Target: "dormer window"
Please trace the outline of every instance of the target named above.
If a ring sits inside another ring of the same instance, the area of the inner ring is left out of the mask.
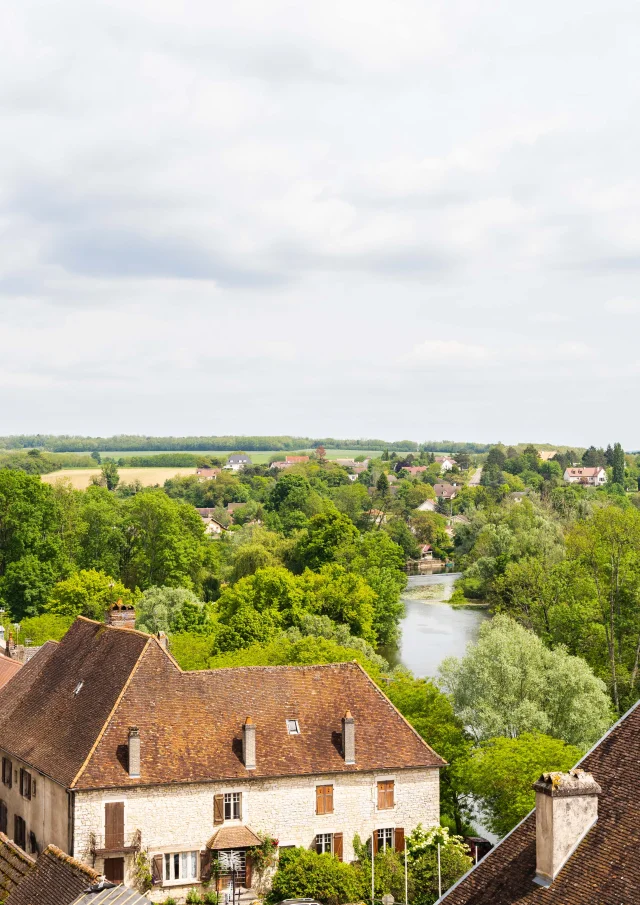
[[[287,719],[286,722],[287,731],[289,735],[296,735],[300,734],[300,729],[298,720],[294,719]]]

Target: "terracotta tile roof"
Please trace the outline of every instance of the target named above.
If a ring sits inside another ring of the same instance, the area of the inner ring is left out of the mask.
[[[581,761],[580,767],[591,773],[602,789],[598,804],[599,818],[548,889],[535,885],[536,843],[535,814],[531,814],[442,899],[444,905],[578,905],[631,905],[640,903],[640,786],[638,778],[640,762],[640,701]]]
[[[54,845],[49,845],[40,856],[32,870],[13,891],[7,899],[5,905],[71,905],[81,892],[97,882],[99,875],[92,869],[65,854]]]
[[[36,860],[28,855],[5,835],[0,832],[0,902],[4,902],[6,898],[33,868]]]
[[[18,672],[22,665],[21,663],[4,655],[0,654],[0,689]]]
[[[446,499],[456,497],[459,488],[447,483],[438,483],[434,485],[434,491],[437,497]]]
[[[261,839],[248,827],[239,825],[219,828],[207,843],[206,847],[215,851],[219,850],[251,847],[261,845]]]
[[[82,789],[258,777],[442,766],[443,761],[418,735],[356,663],[298,667],[256,667],[183,672],[153,638],[76,785]],[[348,708],[356,720],[356,766],[346,765],[341,752],[341,719]],[[242,725],[249,715],[256,725],[257,768],[248,774],[241,760]],[[141,779],[128,777],[126,758],[128,728],[138,726],[141,739]],[[301,731],[299,735],[288,735],[286,719],[298,719]]]
[[[80,617],[59,644],[48,642],[16,675],[0,692],[0,747],[66,786],[70,785],[89,754],[150,637],[134,630],[109,627]]]

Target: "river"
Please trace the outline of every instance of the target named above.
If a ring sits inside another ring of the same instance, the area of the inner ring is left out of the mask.
[[[454,607],[446,603],[451,596],[456,579],[460,577],[460,573],[409,576],[404,598],[406,612],[400,626],[402,633],[398,647],[391,650],[387,649],[382,653],[392,665],[404,665],[417,677],[434,677],[444,657],[464,655],[468,643],[476,640],[482,623],[490,616],[483,607]],[[405,595],[412,590],[424,586],[434,586],[435,596],[429,599],[417,599]]]

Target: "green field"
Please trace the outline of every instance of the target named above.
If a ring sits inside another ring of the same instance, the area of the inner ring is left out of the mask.
[[[135,451],[101,451],[102,458],[126,459],[137,456],[150,456],[183,452],[224,458],[231,453],[227,451],[197,450],[153,450],[147,451],[143,450]],[[379,457],[383,454],[381,450],[343,449],[327,449],[327,457],[331,459],[340,458],[350,458],[358,456]],[[291,455],[298,453],[306,454],[314,450],[281,451],[277,450],[269,451],[249,451],[248,455],[255,464],[261,464],[268,463],[270,457],[276,454]],[[86,451],[77,455],[87,455]]]

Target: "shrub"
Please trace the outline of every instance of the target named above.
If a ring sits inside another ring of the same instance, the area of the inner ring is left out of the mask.
[[[338,861],[335,857],[329,854],[319,854],[298,847],[281,855],[279,866],[273,880],[272,889],[267,901],[272,905],[286,898],[311,897],[329,905],[339,905],[360,900],[364,894],[360,871],[352,865]]]

